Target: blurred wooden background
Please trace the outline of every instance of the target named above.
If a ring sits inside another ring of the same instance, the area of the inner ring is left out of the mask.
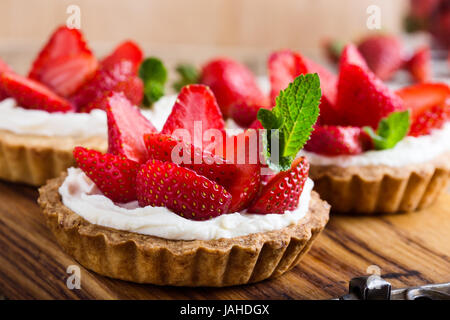
[[[248,64],[258,73],[264,72],[265,59],[270,51],[281,48],[299,49],[309,56],[318,56],[320,43],[326,36],[346,40],[354,39],[367,32],[366,22],[368,15],[365,10],[371,5],[378,5],[381,10],[381,25],[384,30],[396,33],[400,33],[402,20],[408,1],[404,0],[206,0],[11,0],[0,0],[0,56],[8,62],[18,64],[13,66],[19,72],[26,72],[33,57],[56,26],[64,24],[69,15],[66,11],[69,5],[78,5],[81,10],[81,27],[95,52],[100,56],[111,50],[113,45],[123,39],[130,38],[141,44],[147,54],[160,56],[170,65],[181,60],[200,63],[215,55],[230,55]]]

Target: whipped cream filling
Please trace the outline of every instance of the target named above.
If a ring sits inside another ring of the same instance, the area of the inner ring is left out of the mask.
[[[299,154],[305,156],[312,165],[334,165],[343,167],[356,166],[381,165],[385,165],[394,167],[398,167],[413,164],[417,164],[429,161],[450,150],[450,122],[448,122],[440,129],[434,130],[428,135],[416,137],[408,136],[403,139],[393,149],[367,151],[361,154],[355,155],[327,156],[301,150]]]
[[[103,110],[95,109],[88,113],[51,113],[41,110],[37,110],[25,109],[17,105],[16,100],[12,98],[8,98],[0,102],[0,130],[5,130],[19,134],[29,134],[47,136],[68,136],[86,138],[96,136],[107,136],[107,123],[106,114]],[[148,110],[143,109],[142,114],[149,119],[158,130],[161,130],[165,122],[171,111],[176,99],[176,95],[172,95],[161,98],[158,102],[154,104],[153,108]]]
[[[269,214],[263,215],[238,212],[222,215],[206,221],[195,221],[186,219],[176,214],[164,207],[154,207],[150,206],[140,207],[136,201],[124,204],[115,203],[103,195],[94,183],[79,168],[69,168],[67,177],[59,189],[63,204],[89,222],[101,226],[174,240],[208,240],[244,236],[248,234],[278,230],[297,222],[305,216],[308,211],[313,183],[309,178],[305,184],[299,200],[299,207],[293,211],[287,211],[283,214]]]
[[[0,129],[10,131],[19,134],[28,134],[48,136],[74,136],[83,138],[95,136],[106,136],[107,129],[106,120],[106,115],[104,111],[97,109],[92,110],[90,113],[60,113],[62,112],[51,113],[41,110],[33,110],[21,108],[13,98],[8,98],[0,102]]]

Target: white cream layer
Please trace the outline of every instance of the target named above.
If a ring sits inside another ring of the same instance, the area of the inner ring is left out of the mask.
[[[254,233],[278,230],[297,222],[307,214],[313,183],[309,178],[306,182],[303,191],[300,197],[299,206],[296,210],[287,212],[283,214],[272,214],[262,215],[240,212],[225,214],[207,221],[196,221],[185,219],[163,207],[139,207],[137,201],[124,204],[116,204],[102,194],[96,186],[79,168],[69,168],[67,177],[59,189],[63,204],[70,209],[91,223],[120,230],[155,236],[167,239],[182,240],[207,240],[243,236]]]
[[[96,109],[89,113],[51,113],[40,110],[31,110],[22,108],[18,106],[13,98],[8,98],[0,102],[0,129],[10,131],[19,134],[28,134],[48,136],[72,136],[81,137],[106,136],[106,116],[104,111]]]
[[[385,165],[395,167],[399,167],[411,164],[416,164],[429,161],[446,152],[450,151],[450,122],[447,122],[441,129],[435,130],[429,135],[417,137],[408,136],[398,143],[394,148],[385,150],[375,151],[369,151],[358,155],[330,156],[326,156],[302,150],[300,154],[306,156],[310,163],[316,165],[334,165],[344,167],[354,166]]]
[[[47,136],[70,136],[84,138],[96,136],[107,136],[107,128],[106,113],[96,108],[89,113],[49,113],[45,111],[25,109],[20,107],[13,98],[8,98],[0,102],[0,130],[5,130],[20,134],[29,134]],[[174,95],[161,98],[152,108],[141,112],[154,124],[157,129],[162,129],[164,123],[171,111],[172,107],[177,97]]]

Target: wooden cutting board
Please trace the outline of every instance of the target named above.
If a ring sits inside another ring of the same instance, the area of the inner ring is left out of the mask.
[[[406,214],[367,218],[344,216],[332,216],[325,230],[315,243],[307,256],[292,270],[279,278],[252,285],[227,288],[183,288],[142,285],[107,278],[96,274],[81,267],[81,289],[67,289],[66,282],[69,276],[66,272],[68,266],[79,264],[61,250],[43,221],[40,210],[36,202],[38,194],[34,188],[0,182],[0,298],[13,299],[282,299],[327,299],[345,294],[349,280],[353,277],[379,271],[395,287],[415,286],[430,283],[450,282],[450,194],[444,194],[432,208],[424,211]]]

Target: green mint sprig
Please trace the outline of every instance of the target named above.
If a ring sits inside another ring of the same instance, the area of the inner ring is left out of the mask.
[[[189,64],[181,64],[176,67],[176,72],[177,72],[179,76],[179,80],[174,83],[173,87],[177,92],[181,90],[181,88],[187,85],[192,84],[199,83],[200,79],[200,73],[198,69],[194,66]]]
[[[167,71],[163,64],[161,60],[155,57],[149,57],[143,61],[139,69],[139,76],[142,80],[144,85],[144,94],[143,105],[148,107],[151,106],[163,96],[165,91],[165,84],[167,80]]]
[[[263,136],[263,141],[265,149],[265,157],[270,168],[277,171],[285,171],[290,169],[291,165],[297,154],[309,138],[319,114],[319,106],[321,95],[320,81],[317,74],[307,74],[298,76],[285,90],[281,91],[276,100],[276,105],[272,110],[260,109],[258,113],[258,119],[267,131],[267,135]]]
[[[402,111],[390,113],[388,117],[384,118],[380,121],[376,132],[370,127],[364,127],[363,129],[372,139],[374,146],[376,150],[381,150],[388,149],[392,148],[407,135],[410,125],[410,114],[409,110],[405,111]]]

